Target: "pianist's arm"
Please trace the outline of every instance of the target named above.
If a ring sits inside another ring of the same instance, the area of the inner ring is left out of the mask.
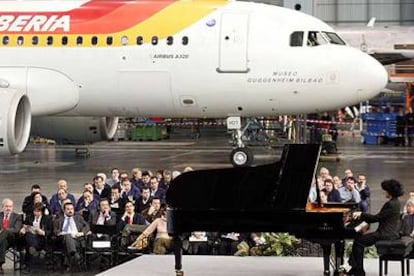
[[[382,222],[392,218],[396,215],[395,214],[400,212],[399,207],[400,206],[397,199],[392,199],[384,204],[379,213],[375,214],[375,215],[367,213],[362,213],[360,218],[365,221],[369,223],[380,222]]]

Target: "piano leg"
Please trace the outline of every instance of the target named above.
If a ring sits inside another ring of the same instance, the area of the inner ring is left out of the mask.
[[[184,272],[182,270],[182,240],[181,235],[173,235],[173,243],[175,259],[175,264],[176,276],[183,276],[184,274]]]
[[[334,243],[335,251],[335,261],[334,266],[335,264],[334,271],[334,276],[338,276],[340,273],[339,269],[342,264],[343,266],[344,262],[344,247],[345,243],[344,240],[339,240],[341,241],[337,241]]]
[[[330,258],[331,248],[332,244],[328,242],[329,243],[320,243],[323,251],[323,259],[324,271],[324,275],[330,275],[330,269],[329,271],[330,265]]]

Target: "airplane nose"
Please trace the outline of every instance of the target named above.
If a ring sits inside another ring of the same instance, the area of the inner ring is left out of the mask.
[[[379,63],[376,59],[366,54],[361,52],[360,62],[358,62],[356,71],[357,75],[356,77],[360,80],[361,86],[358,90],[360,101],[367,100],[377,95],[384,89],[388,82],[388,74],[386,70],[383,65]]]

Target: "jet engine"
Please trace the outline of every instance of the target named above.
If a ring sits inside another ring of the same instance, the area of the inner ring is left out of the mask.
[[[34,117],[32,124],[32,135],[53,139],[61,143],[78,144],[91,143],[99,141],[108,140],[112,139],[116,132],[118,125],[118,117],[68,117],[48,116],[46,117]]]
[[[31,122],[31,107],[29,99],[24,93],[14,89],[6,88],[0,88],[0,155],[10,154],[13,155],[22,152],[25,148],[29,138]]]

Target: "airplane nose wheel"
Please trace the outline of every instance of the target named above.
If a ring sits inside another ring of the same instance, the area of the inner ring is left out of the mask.
[[[253,160],[253,154],[250,149],[246,148],[242,148],[238,147],[231,152],[230,156],[230,160],[233,166],[236,167],[240,167],[249,166],[252,164]]]

